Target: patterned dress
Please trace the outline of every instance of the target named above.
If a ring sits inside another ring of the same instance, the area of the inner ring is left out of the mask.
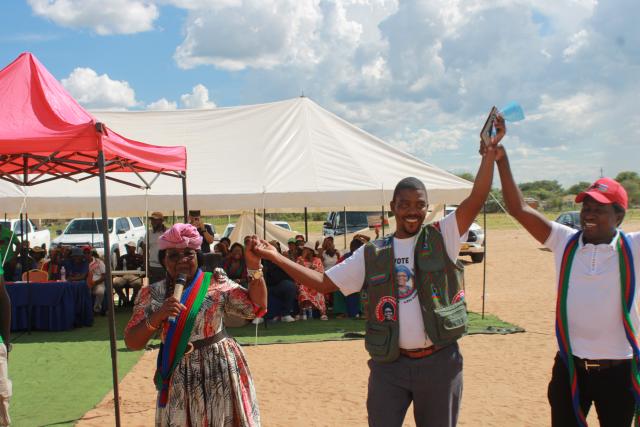
[[[324,295],[313,289],[307,287],[298,283],[297,282],[298,290],[298,301],[301,308],[307,303],[311,303],[314,307],[320,311],[322,315],[326,314],[326,304]],[[324,273],[324,268],[321,260],[317,257],[313,257],[312,261],[308,261],[299,256],[297,263],[316,271]]]
[[[186,426],[244,427],[260,426],[260,416],[253,383],[247,362],[240,347],[234,339],[226,338],[219,342],[202,348],[184,356],[174,371],[170,381],[168,401],[164,408],[156,407],[155,425],[171,427]],[[231,314],[253,320],[257,307],[249,298],[248,291],[237,284],[229,280],[222,269],[216,269],[211,281],[208,291],[197,316],[189,341],[200,340],[214,335],[223,328],[222,318],[226,314]],[[166,285],[164,280],[142,288],[138,296],[132,316],[125,330],[133,327],[160,308],[165,299]],[[165,343],[167,328],[166,322],[161,334],[161,341]]]

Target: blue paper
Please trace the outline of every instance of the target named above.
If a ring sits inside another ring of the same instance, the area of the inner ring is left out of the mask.
[[[521,106],[517,102],[513,101],[505,106],[500,112],[506,121],[513,122],[520,121],[525,118],[524,112]]]

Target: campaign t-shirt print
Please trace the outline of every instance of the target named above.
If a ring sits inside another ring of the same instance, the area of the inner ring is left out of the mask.
[[[409,257],[400,257],[395,259],[395,273],[396,283],[398,290],[398,297],[401,303],[406,303],[411,301],[416,297],[417,293],[416,289],[413,283],[414,275],[413,270],[413,266]]]

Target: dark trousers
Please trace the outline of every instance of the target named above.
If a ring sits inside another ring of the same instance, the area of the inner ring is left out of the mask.
[[[360,314],[360,292],[359,292],[348,295],[345,298],[347,314],[350,318],[353,318]]]
[[[382,363],[368,360],[370,371],[367,404],[369,427],[401,427],[409,405],[413,401],[415,422],[418,427],[451,427],[456,426],[462,394],[463,376],[463,359],[456,342],[431,355],[420,359],[411,359],[402,355],[392,363]]]
[[[618,365],[601,369],[592,368],[588,370],[576,363],[576,372],[581,405],[583,413],[586,417],[593,402],[601,427],[630,427],[633,418],[635,405],[633,394],[631,390],[630,361]],[[552,377],[548,387],[548,397],[551,407],[552,427],[563,427],[578,426],[572,403],[568,369],[558,353],[552,371]]]
[[[283,280],[275,285],[267,287],[268,295],[268,310],[265,318],[270,319],[276,316],[282,316],[291,315],[294,309],[294,304],[297,299],[297,288],[294,282],[290,280]]]

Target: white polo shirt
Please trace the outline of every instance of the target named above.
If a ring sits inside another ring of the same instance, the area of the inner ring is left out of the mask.
[[[580,239],[571,270],[567,300],[567,309],[569,336],[573,354],[578,357],[588,359],[628,359],[632,357],[632,350],[626,337],[622,320],[622,308],[619,259],[616,246],[621,234],[617,233],[612,242],[605,244],[586,244]],[[563,253],[568,241],[577,231],[553,221],[551,233],[544,245],[554,252],[556,268],[556,288],[558,283]],[[640,333],[640,318],[637,305],[637,288],[640,275],[640,232],[626,234],[630,241],[636,278],[636,293],[630,317],[636,333]]]

